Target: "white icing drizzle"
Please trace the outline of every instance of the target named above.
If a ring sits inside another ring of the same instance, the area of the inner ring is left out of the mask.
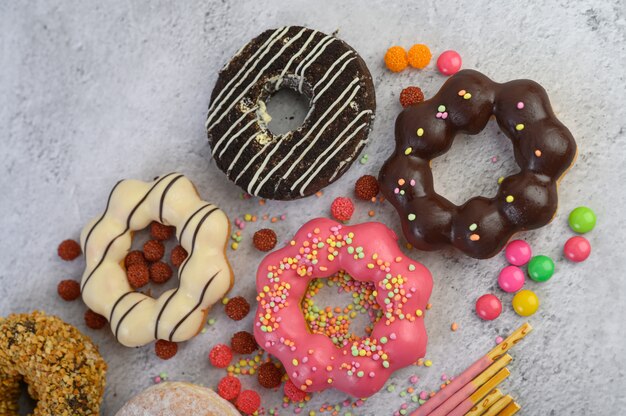
[[[285,162],[289,160],[299,146],[306,142],[307,138],[313,133],[318,125],[323,122],[333,109],[344,97],[348,93],[350,89],[354,87],[353,91],[348,99],[326,124],[322,129],[321,132],[338,116],[346,105],[351,101],[358,91],[360,87],[358,84],[359,79],[355,78],[344,90],[319,118],[303,137],[295,144],[291,148],[287,155],[280,160],[264,177],[257,187],[254,193],[250,192],[258,177],[267,163],[269,158],[265,160],[261,167],[257,171],[250,183],[248,187],[248,192],[255,195],[271,177]],[[280,140],[272,153],[283,143]],[[293,163],[288,173],[296,167],[296,163]],[[320,135],[319,133],[312,142],[313,145]],[[283,180],[288,175],[287,174],[283,176]],[[278,182],[276,186],[280,185]]]
[[[234,180],[235,184],[243,175],[259,156],[264,153],[265,149],[269,146],[269,143],[268,143],[262,147],[249,161]]]
[[[220,138],[213,147],[212,154],[214,156],[221,144],[228,136],[250,112],[256,111],[258,107],[254,106],[248,110],[243,113],[229,128]],[[252,123],[248,123],[248,124],[241,129],[246,130]],[[235,137],[241,134],[241,130],[236,133]],[[227,141],[227,146],[229,146],[232,140]],[[253,119],[252,122],[256,122],[256,119]]]
[[[281,142],[278,142],[276,146],[271,150],[267,156],[263,161],[261,165],[257,170],[250,181],[248,185],[247,190],[249,194],[252,194],[252,189],[254,185],[258,179],[260,174],[262,173],[265,168],[267,164],[271,159],[275,152],[279,149]],[[258,192],[258,189],[254,192]]]
[[[233,159],[226,172],[227,176],[229,176],[232,169],[235,165],[243,153],[246,147],[257,137],[258,133],[255,132],[254,134],[250,136],[246,142],[241,147],[234,158]]]
[[[264,67],[259,70],[250,83],[246,85],[241,93],[233,100],[230,103],[223,111],[219,112],[220,116],[212,124],[208,124],[209,129],[220,122],[228,113],[232,107],[244,97],[249,90],[249,89],[253,87],[265,72],[272,64],[275,61],[288,49],[291,44],[298,40],[307,29],[303,28],[298,34],[294,36],[287,42],[283,46],[266,64]],[[232,90],[225,99],[224,102],[229,102],[227,101],[232,92],[236,90],[239,85],[247,78],[249,73],[255,68],[258,62],[258,60],[239,81],[232,88]],[[218,101],[219,104],[216,108],[214,112],[210,113],[209,119],[212,119],[215,114],[219,114],[217,110],[222,106],[222,103]]]
[[[313,47],[307,54],[299,63],[295,70],[293,74],[297,76],[299,72],[303,65],[305,65],[308,61],[331,37],[330,35],[325,35],[318,43],[313,46]]]
[[[253,118],[245,125],[235,134],[230,137],[228,141],[219,154],[219,157],[222,157],[225,152],[227,151],[230,146],[235,140],[238,137],[243,133],[249,128],[255,124],[257,123],[257,119]]]
[[[319,99],[334,82],[343,72],[348,64],[356,58],[352,58],[345,62],[338,72],[331,78],[325,86],[320,92],[315,94],[311,104],[310,108],[305,117],[306,120],[311,115],[315,108],[316,103]],[[326,77],[327,71],[324,77]],[[316,86],[320,83],[318,82]]]
[[[354,52],[350,50],[346,52],[337,59],[327,70],[323,76],[312,88],[312,89],[314,93],[317,88],[317,87],[325,81],[328,76],[338,64],[340,64],[343,59],[351,54],[355,53]],[[342,69],[340,72],[344,69],[342,67]]]
[[[348,161],[345,160],[341,161],[336,169],[329,179],[330,182],[334,179],[341,169],[347,162]],[[354,155],[358,154],[360,150],[368,141],[366,138],[365,140],[361,140],[357,146],[356,146],[354,151],[353,154]]]
[[[275,84],[275,90],[279,89],[281,84],[283,80],[284,75],[290,67],[294,60],[304,52],[309,44],[318,32],[315,30],[313,30],[310,36],[296,54],[294,54],[285,66],[278,77],[278,79]]]
[[[329,81],[323,89],[318,93],[316,93],[313,102],[313,106],[312,104],[311,109],[309,112],[309,114],[314,107],[314,105],[319,99],[328,89],[334,82],[343,72],[348,64],[356,58],[350,58],[352,59],[347,60],[340,69]]]
[[[372,110],[365,110],[359,113],[355,119],[351,121],[329,146],[311,163],[309,167],[292,185],[290,189],[294,190],[300,182],[307,179],[307,175],[315,168],[317,164],[326,154],[332,150],[334,150],[330,157],[326,159],[325,164],[350,140],[366,123],[365,123],[360,126],[337,148],[335,148],[336,144],[347,134],[363,115],[370,114]],[[318,169],[312,176],[314,177],[319,171]],[[300,189],[301,194],[305,187],[304,187]]]
[[[300,73],[300,85],[298,85],[298,91],[302,92],[302,86],[304,83],[304,75],[311,64],[316,61],[319,57],[326,49],[326,47],[338,39],[332,37],[331,36],[330,41],[329,41],[324,44],[317,53],[306,65],[302,67],[302,71]]]
[[[302,186],[299,191],[302,196],[305,190],[310,183],[323,168],[359,131],[365,127],[366,127],[367,123],[363,123],[355,129],[333,152],[329,157],[325,159],[323,163],[310,175],[306,181]],[[303,175],[302,178],[307,178],[307,176]],[[333,147],[328,147],[327,150],[332,148]],[[318,159],[317,160],[313,163],[317,163]]]
[[[85,254],[86,266],[82,279],[82,297],[87,306],[96,312],[108,318],[112,329],[120,343],[127,346],[139,346],[154,341],[155,335],[163,335],[176,342],[188,340],[196,334],[202,325],[207,309],[227,292],[232,283],[232,273],[224,252],[229,234],[229,221],[225,214],[215,206],[200,200],[193,184],[183,175],[174,173],[160,177],[150,183],[134,180],[125,180],[118,183],[112,191],[104,214],[97,220],[92,220],[81,232],[81,243]],[[165,292],[157,300],[142,293],[133,291],[127,279],[123,261],[131,246],[133,231],[145,228],[154,220],[176,227],[180,242],[189,255],[179,270],[179,287]]]
[[[245,71],[248,65],[254,63],[254,64],[250,69],[254,68],[263,57],[268,53],[271,48],[283,35],[287,33],[290,28],[291,27],[287,26],[275,30],[271,35],[244,64],[236,74],[231,79],[215,98],[209,107],[207,119],[205,126],[207,129],[212,119],[217,112],[218,107],[215,106],[219,103],[221,107],[222,94],[227,93],[226,100],[234,90],[234,86],[231,90],[231,84],[240,78],[243,71]],[[244,79],[250,71],[249,69],[243,79]]]

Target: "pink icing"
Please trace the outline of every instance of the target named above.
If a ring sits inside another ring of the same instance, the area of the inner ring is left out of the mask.
[[[361,399],[376,393],[394,371],[409,365],[425,355],[427,337],[423,320],[425,308],[432,289],[432,276],[423,265],[408,258],[399,249],[395,233],[383,224],[374,222],[345,226],[326,218],[317,218],[306,223],[287,246],[266,256],[259,267],[257,274],[258,307],[255,320],[254,334],[261,347],[281,361],[293,383],[309,393],[332,387]],[[377,291],[376,299],[385,313],[375,325],[371,335],[340,348],[324,335],[310,333],[299,306],[312,279],[331,276],[343,269],[356,280],[375,283]]]

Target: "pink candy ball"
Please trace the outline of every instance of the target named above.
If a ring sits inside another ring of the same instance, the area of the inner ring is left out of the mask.
[[[499,299],[495,295],[491,294],[485,294],[479,298],[476,302],[475,309],[477,314],[481,319],[486,320],[493,320],[497,318],[501,313],[502,309],[502,305]]]
[[[439,70],[442,74],[447,76],[455,74],[461,68],[462,62],[461,56],[455,51],[451,50],[444,51],[438,58],[437,65]]]
[[[513,265],[517,266],[521,266],[529,262],[529,261],[532,256],[532,251],[530,245],[526,242],[522,240],[514,240],[509,243],[506,247],[505,252],[505,256],[508,262]]]
[[[525,282],[525,276],[523,271],[519,267],[515,266],[508,266],[502,269],[498,277],[498,283],[500,287],[503,291],[511,293],[520,290],[523,286]]]
[[[564,249],[564,254],[566,258],[574,262],[581,262],[587,259],[591,252],[591,246],[588,240],[581,236],[571,237],[565,244]]]

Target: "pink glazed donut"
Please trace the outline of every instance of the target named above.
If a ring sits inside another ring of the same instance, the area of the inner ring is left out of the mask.
[[[258,307],[255,319],[254,334],[259,345],[282,362],[292,382],[306,392],[320,391],[332,387],[358,398],[367,397],[379,391],[393,372],[411,364],[425,355],[427,339],[424,323],[424,311],[432,289],[432,275],[423,265],[404,256],[397,244],[397,235],[381,223],[371,222],[350,226],[342,225],[329,219],[319,218],[308,222],[298,231],[294,239],[283,248],[267,255],[259,267],[257,274]],[[371,282],[376,286],[376,300],[384,313],[376,323],[370,335],[339,348],[326,335],[310,333],[301,309],[301,303],[311,280],[332,276],[341,269],[358,281]]]

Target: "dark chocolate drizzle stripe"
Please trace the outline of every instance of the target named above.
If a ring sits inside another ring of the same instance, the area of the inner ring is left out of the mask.
[[[165,197],[170,188],[174,185],[174,183],[183,177],[183,175],[180,175],[173,180],[168,184],[164,190],[163,194],[161,196],[159,208],[159,222],[163,223],[163,218],[162,218],[165,199]]]
[[[97,269],[101,266],[107,255],[111,247],[117,239],[125,234],[130,228],[130,223],[135,212],[143,203],[148,197],[153,190],[164,180],[175,173],[171,173],[164,176],[155,183],[150,189],[141,199],[135,206],[131,211],[127,219],[126,226],[125,230],[112,239],[107,246],[103,255],[94,269],[92,270],[83,283],[81,287],[81,291],[83,290]]]
[[[183,226],[180,233],[178,237],[179,242],[182,242],[182,239],[185,231],[187,227],[190,222],[195,216],[196,215],[205,208],[211,205],[210,203],[207,203],[195,211],[187,220]]]
[[[155,339],[159,339],[158,336],[158,332],[160,320],[161,317],[168,305],[171,300],[179,290],[178,286],[171,294],[169,298],[166,300],[158,314],[156,319],[154,337]]]
[[[191,311],[188,312],[174,327],[171,332],[169,336],[169,341],[172,341],[174,335],[176,331],[184,322],[191,314],[199,308],[210,285],[214,279],[221,271],[221,270],[213,275],[207,283],[203,289],[202,293],[198,302]]]
[[[115,337],[117,341],[118,337],[118,332],[121,325],[124,319],[131,313],[134,308],[138,306],[141,302],[145,301],[148,298],[143,298],[138,301],[122,315],[116,326],[115,333]]]
[[[96,227],[103,219],[106,215],[108,211],[110,204],[111,199],[114,192],[117,187],[123,180],[119,180],[115,185],[111,191],[108,197],[106,206],[105,210],[101,216],[92,227],[88,233],[85,239],[83,246],[83,253],[86,253],[87,245],[90,237],[92,233]]]
[[[129,291],[131,292],[127,292],[118,298],[118,299],[114,304],[110,313],[109,320],[109,322],[111,322],[113,318],[113,314],[114,314],[116,308],[121,301],[127,296],[133,293],[137,293],[134,291]]]
[[[158,340],[158,329],[161,317],[169,303],[178,290],[179,288],[178,286],[171,294],[169,298],[166,300],[158,314],[155,324],[155,332],[154,338]],[[178,237],[179,242],[182,242],[183,235],[186,230],[188,225],[193,218],[200,212],[207,207],[212,204],[205,204],[193,213],[187,220],[183,226]],[[180,285],[180,278],[181,274],[179,270],[178,277],[179,275],[179,287]]]
[[[187,264],[193,256],[195,249],[197,235],[202,225],[207,218],[214,212],[219,208],[215,207],[208,212],[204,216],[199,222],[193,234],[191,250],[181,267],[178,274],[179,278],[179,282],[178,286],[171,295],[166,301],[163,305],[157,316],[155,324],[155,339],[159,339],[158,336],[158,331],[160,319],[168,305],[171,300],[178,291],[182,282],[181,280],[182,276]],[[181,231],[180,238],[182,239],[183,234],[190,220],[200,211],[204,208],[209,206],[212,204],[208,204],[196,211],[187,221]]]
[[[199,222],[195,230],[193,235],[192,242],[191,251],[185,261],[182,265],[179,273],[179,277],[182,277],[187,264],[191,259],[194,253],[195,249],[196,239],[200,229],[205,220],[214,212],[219,208],[215,207],[208,212],[204,216]]]

